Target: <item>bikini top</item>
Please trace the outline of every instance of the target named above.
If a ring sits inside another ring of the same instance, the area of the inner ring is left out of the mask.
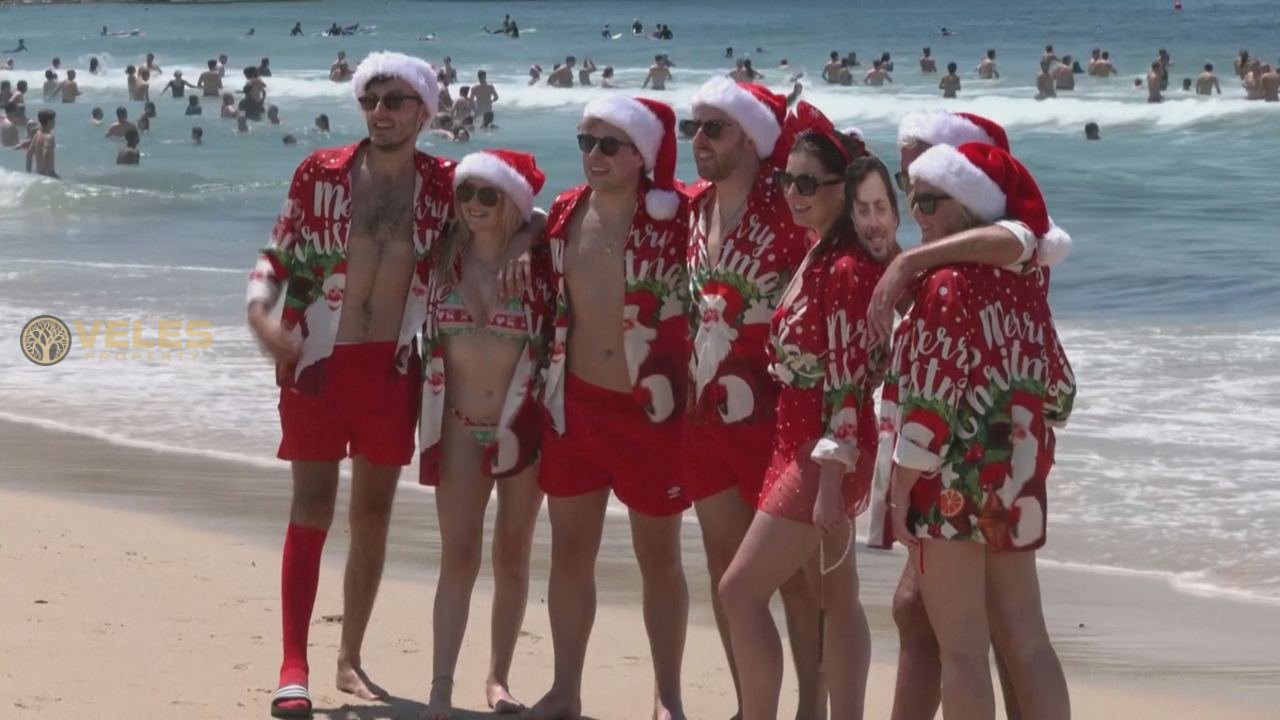
[[[486,333],[498,337],[525,342],[528,336],[528,321],[521,297],[511,298],[497,308],[486,325],[480,326],[472,315],[456,288],[452,288],[438,307],[437,320],[440,333],[445,336],[464,334]]]

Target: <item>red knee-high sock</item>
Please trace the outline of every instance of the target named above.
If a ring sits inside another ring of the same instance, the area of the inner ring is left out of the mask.
[[[317,592],[322,554],[327,530],[289,523],[284,545],[281,582],[283,626],[283,660],[280,673],[280,686],[294,683],[306,685],[309,670],[307,658],[308,630]]]

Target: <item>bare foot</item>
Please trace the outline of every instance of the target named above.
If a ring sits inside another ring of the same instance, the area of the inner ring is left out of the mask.
[[[338,690],[368,701],[385,701],[389,699],[389,694],[382,688],[371,681],[365,672],[357,666],[346,663],[340,662],[338,668],[336,679],[336,686]]]
[[[497,714],[519,714],[526,710],[525,706],[514,698],[503,684],[491,678],[486,682],[486,693],[488,706]]]
[[[659,699],[655,704],[653,716],[653,720],[685,720],[685,716],[682,710],[678,708],[675,711],[669,710]]]
[[[581,720],[581,701],[579,697],[560,692],[553,688],[532,708],[525,715],[526,720]]]
[[[446,677],[441,677],[433,681],[427,708],[421,716],[421,720],[452,720],[453,716],[452,712],[453,708],[451,699],[453,687],[452,681]]]

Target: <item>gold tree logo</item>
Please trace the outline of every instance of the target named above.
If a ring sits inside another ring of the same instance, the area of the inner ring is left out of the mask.
[[[71,335],[69,327],[60,319],[51,315],[42,315],[31,319],[23,328],[20,337],[23,354],[33,363],[43,366],[53,365],[63,360],[68,354],[71,348]]]

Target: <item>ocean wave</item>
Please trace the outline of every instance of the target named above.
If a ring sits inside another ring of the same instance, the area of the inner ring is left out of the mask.
[[[175,271],[242,275],[246,274],[243,269],[221,268],[202,266],[170,265],[160,265],[133,263],[117,263],[67,260],[32,259],[11,259],[6,262],[14,264],[20,264],[59,267],[75,267],[95,269],[134,270],[153,271],[164,273]]]
[[[109,170],[84,174],[79,182],[54,180],[31,174],[0,169],[0,211],[37,210],[51,212],[67,210],[88,215],[99,209],[112,210],[120,198],[161,200],[205,198],[212,194],[245,192],[258,189],[279,188],[285,182],[230,182],[195,172],[156,168],[144,173]]]

